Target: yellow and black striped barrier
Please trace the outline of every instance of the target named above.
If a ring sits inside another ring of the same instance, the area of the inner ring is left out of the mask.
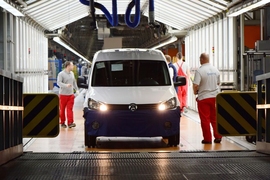
[[[57,95],[55,94],[24,94],[23,97],[24,106],[23,123],[23,137],[54,137],[58,136],[59,132],[59,99]]]
[[[227,92],[219,93],[216,98],[217,120],[217,125],[218,131],[221,135],[226,136],[239,136],[256,135],[257,128],[256,113],[256,106],[257,92],[243,92],[231,91]]]

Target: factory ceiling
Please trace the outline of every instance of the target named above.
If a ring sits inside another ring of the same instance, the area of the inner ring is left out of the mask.
[[[26,16],[32,19],[45,29],[45,32],[51,40],[55,33],[84,56],[90,60],[94,53],[98,50],[102,49],[104,38],[111,37],[123,37],[122,47],[126,48],[130,47],[139,48],[151,47],[174,36],[180,39],[185,36],[185,32],[190,28],[197,24],[214,17],[221,13],[225,13],[228,5],[232,1],[220,0],[158,0],[154,1],[153,12],[149,7],[150,0],[117,0],[117,15],[118,23],[112,25],[110,20],[106,17],[106,13],[99,8],[95,8],[95,14],[94,18],[90,6],[84,5],[78,0],[12,0],[12,2],[18,4]],[[136,6],[139,5],[140,15],[139,23],[135,27],[131,27],[126,23],[125,18],[129,6],[132,1],[134,6],[133,6],[130,17],[131,21],[136,19]],[[113,14],[113,0],[94,0],[94,2],[103,6],[111,14]],[[148,23],[154,18],[155,24]],[[86,2],[88,0],[80,0]],[[174,34],[175,31],[179,33]],[[94,22],[96,19],[96,25]]]

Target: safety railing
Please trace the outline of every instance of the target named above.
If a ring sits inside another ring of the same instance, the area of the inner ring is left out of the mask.
[[[266,73],[266,74],[259,75],[256,77],[257,85],[257,108],[256,106],[257,112],[257,134],[256,149],[258,152],[270,154],[270,73]],[[264,87],[263,89],[262,85],[265,84],[265,93],[263,93]],[[262,98],[264,94],[265,98]],[[265,128],[262,127],[265,126]]]
[[[0,69],[0,165],[22,154],[23,150],[22,138],[23,112],[23,79],[9,72]]]

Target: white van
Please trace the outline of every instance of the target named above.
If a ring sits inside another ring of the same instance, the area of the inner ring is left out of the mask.
[[[91,69],[89,73],[88,80],[84,78],[78,78],[78,86],[82,88],[88,88],[85,98],[84,107],[85,129],[85,145],[89,147],[96,147],[96,137],[100,136],[117,137],[154,137],[161,136],[168,139],[168,145],[176,147],[179,143],[180,119],[181,115],[178,98],[175,90],[175,86],[185,85],[186,81],[185,77],[177,77],[177,82],[173,82],[170,76],[168,66],[164,56],[162,52],[158,50],[146,49],[111,49],[98,51],[94,56]]]

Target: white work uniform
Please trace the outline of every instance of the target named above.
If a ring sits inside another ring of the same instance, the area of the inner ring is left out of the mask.
[[[216,97],[216,96],[219,92],[218,84],[220,83],[220,74],[217,68],[208,63],[204,64],[200,67],[200,68],[196,70],[194,79],[193,84],[195,84],[199,86],[198,89],[198,100],[202,100],[203,99]]]
[[[173,79],[174,73],[174,72],[173,68],[169,67],[169,71],[171,79]]]

